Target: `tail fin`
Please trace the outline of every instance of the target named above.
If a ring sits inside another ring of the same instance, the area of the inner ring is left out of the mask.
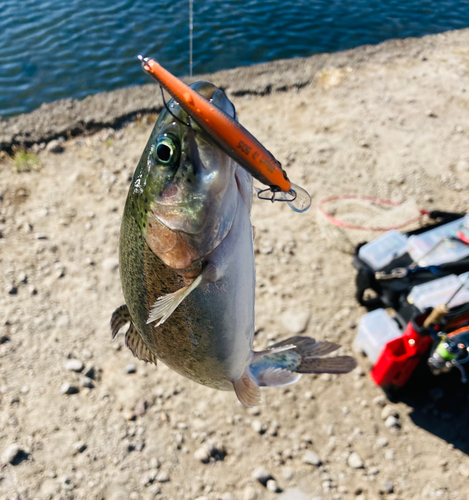
[[[250,374],[259,386],[278,386],[291,384],[297,381],[303,373],[348,373],[356,367],[356,361],[351,356],[340,356],[325,358],[320,357],[339,349],[340,345],[326,341],[317,342],[312,338],[300,336],[296,336],[275,344],[272,348],[276,353],[265,355],[251,364],[249,368]],[[281,347],[292,345],[296,347],[282,352],[277,352]]]

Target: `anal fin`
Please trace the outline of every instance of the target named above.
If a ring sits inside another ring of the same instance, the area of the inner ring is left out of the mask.
[[[156,302],[151,306],[147,324],[160,320],[155,326],[157,327],[164,323],[171,315],[181,303],[202,281],[202,274],[195,279],[193,283],[174,292],[157,298]]]
[[[113,313],[111,317],[110,323],[110,327],[112,336],[112,339],[114,339],[122,327],[131,321],[130,313],[126,304],[123,304],[116,309]]]
[[[125,343],[127,347],[131,350],[134,356],[141,360],[146,362],[150,362],[156,365],[157,364],[157,360],[156,356],[152,353],[144,343],[142,338],[136,329],[132,322],[129,328],[126,333],[125,338]]]
[[[258,385],[251,378],[246,371],[239,379],[233,382],[233,386],[236,394],[239,400],[244,406],[249,407],[257,406],[260,402],[260,390]]]

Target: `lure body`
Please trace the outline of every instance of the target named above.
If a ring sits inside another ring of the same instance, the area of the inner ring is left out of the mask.
[[[211,137],[220,148],[259,181],[269,186],[273,194],[269,197],[264,199],[287,201],[292,209],[299,212],[304,212],[309,208],[311,201],[309,194],[302,188],[291,183],[286,173],[275,158],[256,138],[232,117],[214,105],[164,68],[153,59],[140,57],[144,70],[159,82],[161,86],[167,90],[195,123]]]

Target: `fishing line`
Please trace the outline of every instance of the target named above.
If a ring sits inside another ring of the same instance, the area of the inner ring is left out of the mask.
[[[189,62],[190,68],[190,77],[192,77],[193,71],[193,0],[189,0],[189,47],[190,55],[189,53],[190,58]]]
[[[187,126],[187,127],[191,128],[191,124],[183,121],[174,114],[170,109],[166,102],[164,95],[163,89],[161,85],[160,84],[160,89],[162,97],[163,102],[166,109],[177,121],[183,125]]]

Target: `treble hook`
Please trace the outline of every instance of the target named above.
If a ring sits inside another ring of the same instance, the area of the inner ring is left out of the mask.
[[[270,187],[262,190],[258,190],[257,195],[259,199],[271,201],[273,203],[274,201],[289,202],[293,202],[297,197],[296,191],[292,190],[288,192],[282,192],[279,188],[275,186]],[[271,192],[271,196],[263,196],[263,193],[267,192]],[[290,195],[292,197],[287,199],[286,195]],[[281,197],[284,196],[284,198]]]

